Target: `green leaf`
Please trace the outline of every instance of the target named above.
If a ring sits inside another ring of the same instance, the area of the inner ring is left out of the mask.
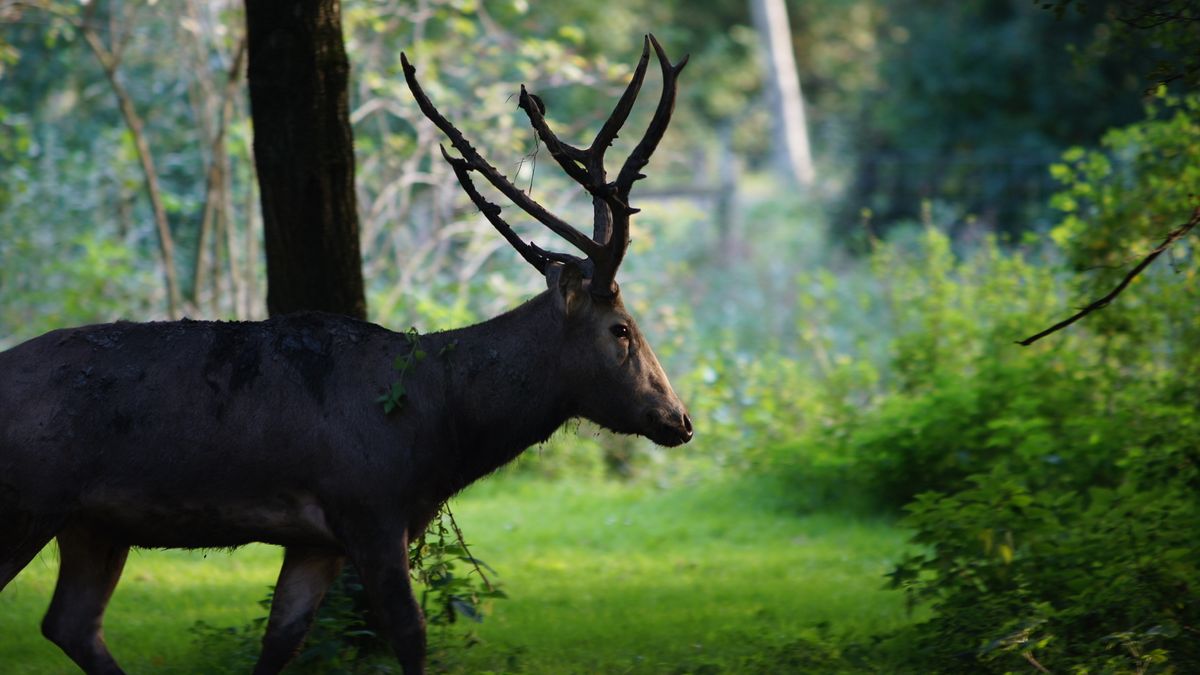
[[[473,604],[459,597],[453,597],[450,603],[457,613],[480,624],[483,620],[483,615]]]

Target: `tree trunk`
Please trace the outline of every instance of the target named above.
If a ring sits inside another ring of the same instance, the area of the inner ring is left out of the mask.
[[[750,0],[753,22],[762,42],[765,61],[765,92],[772,115],[774,140],[772,144],[773,162],[785,181],[804,187],[810,186],[815,177],[810,148],[802,93],[796,67],[785,0]]]
[[[248,35],[248,78],[254,134],[253,146],[260,189],[267,263],[267,308],[271,316],[301,310],[319,310],[366,318],[354,183],[354,157],[348,107],[349,64],[343,43],[339,0],[245,0]]]

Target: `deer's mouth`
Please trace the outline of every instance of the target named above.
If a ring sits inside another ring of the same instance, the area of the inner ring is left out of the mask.
[[[693,436],[693,428],[691,420],[685,412],[680,411],[650,410],[646,415],[649,428],[646,436],[656,444],[667,447],[675,447],[689,442]]]

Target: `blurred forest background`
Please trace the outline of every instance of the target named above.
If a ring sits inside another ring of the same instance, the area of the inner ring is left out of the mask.
[[[631,198],[639,213],[621,285],[695,421],[697,440],[675,451],[577,425],[454,502],[472,552],[488,562],[509,598],[480,600],[478,577],[458,557],[428,583],[461,583],[430,607],[435,667],[448,672],[937,672],[1200,673],[1200,288],[1194,236],[1181,238],[1110,306],[1028,348],[1013,344],[1107,292],[1200,206],[1200,8],[1195,1],[789,0],[785,24],[803,95],[812,172],[789,170],[764,51],[772,23],[754,19],[779,2],[344,0],[363,261],[371,320],[397,330],[453,328],[495,315],[543,287],[462,194],[404,83],[399,52],[410,55],[434,101],[492,161],[568,221],[590,220],[589,199],[560,174],[515,107],[520,83],[541,96],[561,137],[589,138],[625,85],[649,30],[675,59],[690,53],[672,127]],[[247,95],[243,5],[222,0],[109,1],[85,13],[81,2],[0,2],[0,348],[58,327],[118,319],[265,318],[265,277]],[[117,657],[137,672],[208,672],[252,660],[257,600],[273,580],[274,553],[251,547],[220,564],[181,554],[146,554],[140,585],[120,590],[106,631]],[[7,672],[71,672],[35,629],[53,578],[51,552],[0,596],[0,662]],[[366,642],[345,643],[349,608],[333,607],[313,636],[297,670],[383,672]],[[641,102],[611,156],[624,157],[649,118],[659,85],[653,66]]]

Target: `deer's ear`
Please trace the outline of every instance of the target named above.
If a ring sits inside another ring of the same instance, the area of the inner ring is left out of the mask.
[[[562,312],[564,316],[571,316],[579,311],[588,300],[588,295],[582,274],[578,268],[572,265],[552,264],[547,267],[546,275],[547,287],[551,291],[557,306]]]

